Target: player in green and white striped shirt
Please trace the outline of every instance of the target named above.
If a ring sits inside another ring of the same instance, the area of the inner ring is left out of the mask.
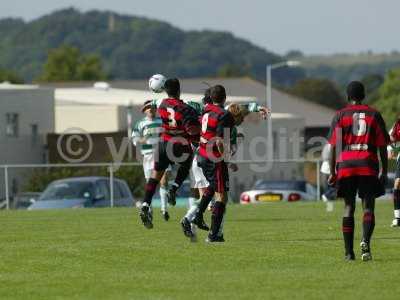
[[[156,110],[152,104],[151,100],[145,102],[142,111],[146,116],[135,124],[132,135],[133,144],[136,146],[141,148],[141,153],[143,156],[143,169],[146,180],[150,179],[153,169],[154,171],[155,153],[155,148],[159,142],[161,134],[163,130],[162,126],[162,120],[156,116]],[[166,172],[160,182],[160,190],[161,212],[165,221],[169,221],[169,214],[167,208],[168,178],[168,172]]]

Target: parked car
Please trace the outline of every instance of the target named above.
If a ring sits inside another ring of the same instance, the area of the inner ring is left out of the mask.
[[[74,178],[68,178],[54,181],[47,187],[38,200],[33,203],[27,210],[46,209],[77,208],[92,207],[110,207],[111,202],[110,199],[109,178],[105,177],[78,177]],[[126,182],[119,179],[114,179],[113,187],[114,193],[114,206],[133,206],[134,200],[130,190]]]
[[[281,202],[279,201],[295,202],[303,200],[317,200],[317,191],[315,187],[305,181],[272,181],[260,180],[262,181],[257,181],[252,190],[246,191],[241,194],[240,199],[241,204],[257,203],[268,202]]]
[[[12,202],[12,206],[11,204],[12,209],[17,209],[22,210],[26,209],[40,198],[41,193],[35,192],[23,192],[25,193],[20,193],[15,196]]]

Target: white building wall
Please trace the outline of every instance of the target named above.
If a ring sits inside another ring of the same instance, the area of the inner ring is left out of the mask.
[[[20,164],[43,163],[46,158],[46,151],[45,147],[47,134],[53,132],[55,128],[54,109],[54,90],[47,88],[38,88],[26,89],[0,88],[0,165],[7,164]],[[10,189],[16,189],[21,186],[28,176],[30,170],[10,170]],[[6,129],[7,125],[6,113],[13,113],[18,114],[18,136],[12,137],[7,135]],[[4,172],[0,169],[0,199],[4,194]],[[32,136],[32,126],[35,123],[37,127],[37,136]]]
[[[55,127],[55,132],[60,134],[69,130],[72,128],[78,128],[86,132],[91,133],[116,132],[126,129],[126,112],[124,107],[113,105],[57,105],[55,111],[56,124]]]

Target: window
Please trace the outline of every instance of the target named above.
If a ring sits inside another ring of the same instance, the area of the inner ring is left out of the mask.
[[[101,180],[97,182],[96,187],[96,197],[99,196],[104,196],[104,200],[110,201],[110,193],[108,183],[109,185],[108,181],[104,180]]]
[[[19,115],[16,113],[7,113],[6,116],[6,135],[9,137],[18,137],[19,131]]]
[[[33,146],[37,145],[38,139],[38,124],[31,124],[31,142],[32,146]]]

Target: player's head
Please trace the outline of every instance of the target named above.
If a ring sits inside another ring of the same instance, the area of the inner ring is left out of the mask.
[[[365,90],[364,86],[361,82],[357,81],[353,81],[349,83],[347,87],[347,96],[349,101],[361,102],[364,100],[365,96]]]
[[[181,98],[180,97],[180,83],[178,79],[176,78],[172,78],[165,81],[164,87],[165,91],[169,97],[177,99]]]
[[[142,106],[142,111],[146,116],[150,118],[154,118],[156,115],[156,110],[154,106],[152,104],[152,100],[147,100],[146,102],[145,100],[143,107]]]
[[[211,94],[211,88],[209,88],[205,90],[203,99],[202,100],[202,101],[204,105],[212,103]]]
[[[221,85],[217,85],[213,87],[212,86],[210,93],[210,97],[213,103],[220,105],[222,105],[225,103],[226,99],[226,92],[225,88]]]
[[[235,125],[238,126],[243,122],[244,118],[244,114],[241,106],[237,104],[230,104],[227,109],[232,115],[235,121]]]

